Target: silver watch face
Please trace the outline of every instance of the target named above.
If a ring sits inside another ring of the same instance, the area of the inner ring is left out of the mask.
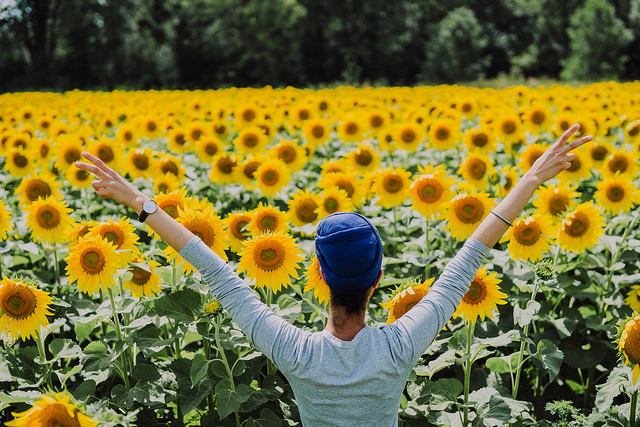
[[[150,200],[146,200],[143,204],[143,210],[149,214],[154,213],[157,209],[157,204],[155,201],[148,199]]]

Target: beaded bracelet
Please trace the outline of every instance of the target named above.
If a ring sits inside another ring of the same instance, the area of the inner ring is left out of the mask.
[[[493,210],[491,210],[491,214],[492,213],[507,224],[511,227],[513,226],[513,224],[505,218]]]

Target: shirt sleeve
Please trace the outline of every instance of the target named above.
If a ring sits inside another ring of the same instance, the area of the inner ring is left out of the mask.
[[[276,314],[265,304],[258,297],[244,282],[233,269],[212,250],[199,237],[195,237],[180,250],[179,254],[197,269],[215,297],[226,310],[234,321],[260,351],[264,353],[281,370],[286,367],[290,367],[296,357],[295,351],[297,342],[305,332],[287,322]]]
[[[490,249],[479,241],[469,238],[457,254],[447,265],[438,279],[432,286],[426,296],[402,317],[384,328],[391,340],[392,347],[399,359],[413,365],[435,339],[446,323],[450,319],[472,282],[485,257],[489,253]]]

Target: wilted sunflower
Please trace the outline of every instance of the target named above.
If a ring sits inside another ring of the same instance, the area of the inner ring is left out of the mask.
[[[70,395],[63,392],[60,392],[53,396],[45,395],[41,395],[40,400],[36,401],[30,409],[21,413],[11,413],[17,418],[12,421],[6,422],[5,426],[14,427],[22,427],[26,426],[35,427],[94,427],[98,425],[98,422],[93,420],[80,411],[76,405],[70,402]]]
[[[634,387],[640,375],[640,315],[638,315],[633,318],[626,318],[621,324],[618,329],[618,347],[621,357],[624,357],[625,362],[624,365],[628,365],[630,361],[633,365],[632,376],[632,382]]]
[[[11,147],[4,153],[5,159],[4,168],[11,175],[15,177],[25,177],[33,172],[35,165],[31,152],[27,151],[21,147]]]
[[[11,211],[6,205],[3,200],[0,200],[0,241],[7,239],[7,233],[13,229],[12,217],[11,216]]]
[[[319,218],[318,214],[316,211],[320,203],[320,199],[318,195],[311,192],[308,188],[304,190],[299,189],[288,202],[288,211],[291,222],[297,227],[301,227],[307,224],[316,224]]]
[[[243,129],[239,132],[237,137],[232,142],[238,153],[246,155],[261,155],[269,142],[269,139],[261,128],[255,126],[251,126]]]
[[[346,212],[353,211],[353,204],[345,191],[337,187],[330,187],[322,192],[319,196],[318,208],[315,210],[320,220],[335,212]]]
[[[187,206],[183,209],[179,210],[178,222],[198,237],[221,258],[226,261],[228,259],[225,251],[228,247],[225,241],[225,234],[223,228],[222,220],[215,213],[213,208],[207,208],[201,211],[196,211]],[[170,246],[167,246],[163,253],[169,263],[175,259],[177,264],[183,261],[182,266],[183,273],[188,274],[196,270],[194,267],[180,256],[177,251]]]
[[[429,292],[431,285],[435,279],[431,278],[422,283],[419,283],[413,280],[408,280],[404,285],[397,288],[393,291],[391,298],[388,302],[379,304],[383,307],[389,309],[388,318],[385,324],[390,324],[394,322],[405,314],[421,301],[424,296]]]
[[[21,182],[16,189],[14,193],[18,196],[21,206],[25,207],[40,198],[45,198],[51,196],[57,199],[62,199],[63,197],[59,190],[60,184],[55,179],[55,177],[44,174],[33,175],[23,178]]]
[[[464,320],[474,324],[479,316],[483,322],[486,317],[493,318],[493,310],[497,310],[497,304],[507,304],[505,299],[507,295],[500,291],[498,284],[502,281],[496,278],[497,273],[492,273],[488,275],[486,271],[486,266],[483,266],[476,274],[471,284],[469,289],[462,300],[453,316],[454,317],[462,316]]]
[[[640,285],[632,285],[631,289],[629,290],[625,299],[625,303],[632,309],[636,312],[640,312]]]
[[[298,278],[297,267],[299,262],[304,259],[293,238],[283,232],[272,233],[257,236],[247,242],[245,248],[240,254],[240,259],[237,272],[246,272],[247,276],[255,281],[257,287],[267,287],[277,292],[283,287],[291,286],[291,277]]]
[[[409,194],[413,203],[411,207],[422,214],[428,219],[434,219],[438,218],[445,213],[449,201],[453,198],[454,194],[451,188],[454,182],[448,175],[444,165],[439,165],[435,167],[431,165],[419,166],[419,175],[415,177],[409,189]]]
[[[313,290],[314,296],[318,302],[327,306],[330,304],[330,288],[322,278],[320,271],[320,265],[316,256],[314,253],[312,260],[306,269],[305,273],[307,280],[306,284],[302,292],[307,292]]]
[[[301,170],[307,161],[307,157],[303,148],[297,144],[297,139],[295,140],[281,140],[280,142],[269,149],[269,155],[283,161],[286,165],[288,169],[294,172]]]
[[[52,303],[52,299],[47,292],[39,289],[31,284],[28,284],[21,281],[14,281],[4,277],[0,282],[0,334],[3,333],[11,340],[15,340],[20,336],[23,341],[32,337],[37,337],[40,331],[40,327],[46,327],[49,323],[46,316],[52,314],[49,307]]]
[[[489,156],[485,155],[478,151],[474,152],[470,151],[463,159],[457,172],[469,183],[471,184],[480,191],[484,191],[488,190],[489,186],[488,176],[495,172]]]
[[[618,173],[612,177],[604,178],[604,180],[596,183],[596,190],[594,197],[596,203],[604,208],[606,212],[615,215],[631,210],[638,201],[640,194],[636,185],[631,181],[631,177],[627,176],[623,176]]]
[[[252,221],[248,224],[247,229],[253,236],[269,233],[274,233],[280,231],[288,231],[288,214],[281,211],[277,206],[264,205],[261,201],[257,208],[249,212],[252,217]]]
[[[283,161],[278,158],[271,157],[265,159],[257,168],[254,173],[255,181],[255,185],[262,193],[266,197],[274,196],[279,191],[291,181],[291,171]]]
[[[536,191],[537,197],[533,202],[533,205],[543,214],[551,216],[556,220],[560,219],[565,211],[572,206],[580,194],[567,184],[560,184],[545,186]]]
[[[446,218],[448,222],[445,229],[449,230],[452,237],[458,240],[463,241],[469,238],[473,233],[479,224],[484,220],[496,203],[487,193],[475,193],[471,194],[465,193],[461,193],[454,197],[450,202]]]
[[[122,218],[118,220],[109,219],[95,224],[87,234],[87,237],[99,236],[113,244],[118,252],[123,259],[122,263],[125,264],[133,256],[139,253],[137,246],[139,238],[135,232],[135,228],[130,222],[130,218]]]
[[[618,172],[622,175],[626,175],[632,177],[632,179],[636,177],[640,169],[638,162],[638,154],[631,151],[618,150],[611,152],[600,169],[602,175],[606,177],[613,176]]]
[[[229,249],[235,253],[239,253],[244,247],[245,242],[251,237],[250,232],[246,229],[248,224],[252,221],[252,217],[247,213],[243,211],[236,213],[231,213],[223,220],[223,224],[226,230],[227,241],[229,244]]]
[[[214,158],[212,162],[212,168],[209,174],[209,178],[212,182],[223,185],[234,183],[235,181],[234,169],[237,165],[238,161],[235,155],[221,153]]]
[[[382,160],[376,149],[367,143],[360,143],[355,150],[348,153],[344,158],[350,166],[362,176],[370,173],[378,169]]]
[[[139,298],[146,296],[152,296],[159,293],[161,291],[160,287],[161,279],[154,271],[160,264],[152,260],[147,261],[142,257],[135,256],[130,260],[128,270],[133,275],[130,279],[124,282],[124,286],[126,289],[130,289],[134,297]]]
[[[71,210],[64,201],[50,197],[39,199],[31,203],[28,207],[27,220],[27,224],[31,231],[32,238],[40,243],[50,244],[63,243],[69,241],[69,234],[73,226],[74,221],[69,214]]]
[[[515,259],[536,261],[543,258],[543,254],[550,248],[551,242],[553,237],[556,233],[551,218],[545,215],[534,213],[533,215],[521,218],[515,221],[505,234],[503,240],[509,240],[508,248],[511,259]]]
[[[99,236],[95,236],[79,237],[78,242],[75,246],[69,248],[69,254],[66,260],[67,262],[66,270],[69,276],[69,283],[77,282],[77,285],[80,291],[89,294],[93,294],[101,289],[105,290],[115,286],[114,274],[116,274],[118,268],[124,267],[127,263],[123,259],[116,251],[116,247],[109,241]]]
[[[406,200],[408,196],[408,191],[411,183],[410,178],[410,173],[402,167],[394,168],[392,165],[387,168],[378,170],[374,175],[371,191],[379,196],[377,203],[386,208],[402,205]]]
[[[560,225],[557,237],[557,241],[560,247],[570,252],[581,252],[592,246],[599,241],[600,236],[604,233],[604,218],[599,207],[593,204],[593,200],[579,205],[565,216]]]

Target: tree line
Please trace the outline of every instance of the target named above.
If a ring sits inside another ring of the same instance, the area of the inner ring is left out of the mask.
[[[169,88],[187,89],[238,86],[319,86],[335,83],[368,83],[382,85],[405,85],[467,82],[505,74],[526,77],[546,77],[571,80],[635,80],[640,76],[640,1],[634,0],[396,0],[0,0],[0,91],[92,89],[97,90]]]

